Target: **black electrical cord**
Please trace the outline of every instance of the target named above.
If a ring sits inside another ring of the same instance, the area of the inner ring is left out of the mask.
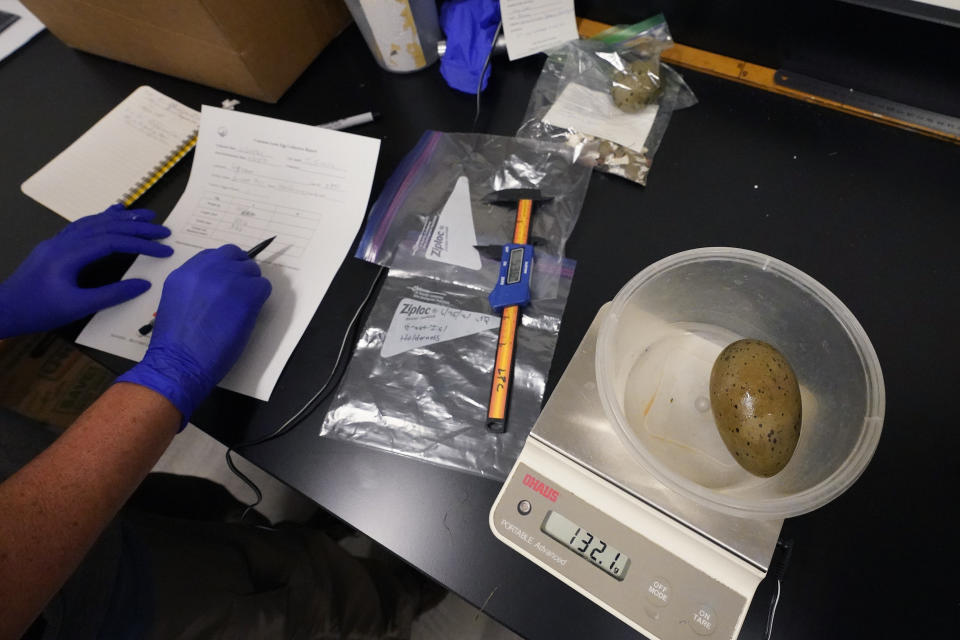
[[[768,571],[768,575],[776,579],[776,593],[771,599],[764,635],[764,640],[770,640],[772,634],[773,624],[777,607],[781,593],[781,583],[789,563],[793,545],[793,541],[780,539],[777,543],[776,548],[776,554]]]
[[[476,93],[476,102],[475,115],[473,123],[473,129],[476,130],[477,125],[480,113],[480,98],[484,76],[488,68],[498,39],[502,29],[502,19],[498,24],[493,36],[488,53],[479,77]]]
[[[327,399],[344,374],[349,358],[345,357],[350,353],[352,346],[355,342],[360,320],[374,295],[387,268],[381,266],[373,282],[350,322],[344,336],[334,365],[324,383],[301,408],[271,433],[256,439],[234,445],[227,449],[225,456],[228,468],[254,492],[255,500],[247,504],[240,518],[241,523],[251,510],[258,506],[262,499],[262,492],[252,480],[236,467],[232,457],[232,453],[276,439],[290,432]]]

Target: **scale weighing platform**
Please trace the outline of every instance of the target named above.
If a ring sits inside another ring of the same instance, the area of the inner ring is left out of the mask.
[[[540,416],[490,512],[490,527],[499,539],[634,628],[654,640],[736,638],[757,587],[769,567],[783,521],[738,518],[709,509],[672,490],[640,466],[625,447],[604,413],[597,387],[595,353],[598,333],[607,306],[596,317]]]

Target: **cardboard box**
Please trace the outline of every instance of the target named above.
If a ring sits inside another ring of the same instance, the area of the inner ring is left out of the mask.
[[[263,101],[276,102],[326,45],[350,23],[351,17],[342,0],[166,0],[161,2],[138,0],[21,0],[55,36],[71,47]]]
[[[0,404],[16,412],[44,423],[65,429],[114,382],[115,375],[77,349],[73,344],[52,333],[27,335],[0,341]]]

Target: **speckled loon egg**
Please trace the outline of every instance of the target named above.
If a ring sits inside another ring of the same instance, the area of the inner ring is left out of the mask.
[[[662,90],[662,81],[659,68],[659,60],[655,58],[633,61],[625,70],[614,73],[610,90],[614,104],[623,111],[629,113],[635,113],[655,100]]]
[[[720,352],[712,368],[709,387],[711,408],[718,431],[724,443],[737,462],[750,473],[763,477],[770,477],[781,471],[789,462],[799,439],[802,418],[801,399],[798,381],[792,368],[783,355],[768,343],[753,339],[742,339],[729,345]]]

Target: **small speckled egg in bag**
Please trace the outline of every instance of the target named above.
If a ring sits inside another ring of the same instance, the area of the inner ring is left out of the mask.
[[[613,73],[610,91],[614,104],[623,111],[629,113],[635,113],[645,106],[656,100],[663,90],[663,83],[660,73],[660,64],[658,56],[635,60],[627,65],[626,69]]]

